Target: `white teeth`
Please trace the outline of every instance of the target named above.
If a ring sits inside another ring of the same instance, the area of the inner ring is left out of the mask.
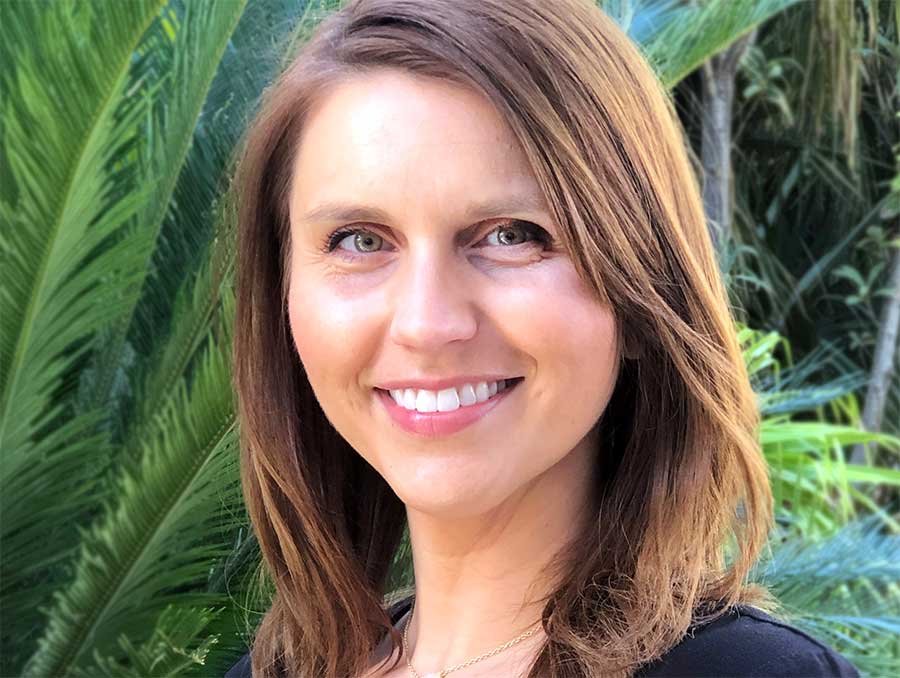
[[[422,389],[417,391],[416,406],[416,410],[424,413],[428,413],[437,411],[437,395],[435,392]]]
[[[471,384],[465,384],[460,390],[459,397],[461,407],[462,406],[469,406],[475,404],[477,401],[475,391]]]
[[[458,389],[452,387],[438,391],[431,391],[423,389],[395,389],[390,391],[391,396],[397,404],[409,410],[414,410],[425,413],[454,411],[460,407],[466,407],[487,400],[508,387],[505,379],[495,382],[480,382],[474,385],[470,384],[465,384]]]
[[[490,390],[488,384],[485,382],[479,382],[475,388],[476,397],[479,402],[482,402],[490,398]]]
[[[441,412],[446,412],[455,410],[459,408],[461,404],[461,400],[457,391],[455,388],[447,388],[438,392],[437,399],[437,410]]]
[[[415,409],[416,401],[416,394],[415,390],[410,388],[403,391],[403,397],[402,402],[398,400],[400,404],[408,409]]]

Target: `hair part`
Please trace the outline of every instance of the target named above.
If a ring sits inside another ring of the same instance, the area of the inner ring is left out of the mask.
[[[584,535],[560,552],[544,573],[553,590],[541,596],[546,642],[529,670],[530,677],[625,676],[674,647],[692,623],[711,620],[738,603],[773,604],[769,592],[745,580],[766,540],[773,514],[766,465],[757,440],[759,416],[705,221],[698,185],[672,102],[638,49],[607,15],[587,0],[477,0],[355,0],[323,20],[267,94],[246,136],[235,180],[239,195],[236,318],[234,358],[242,442],[241,475],[246,502],[276,594],[253,642],[252,665],[255,676],[344,676],[365,673],[372,650],[388,634],[399,659],[403,648],[384,605],[388,572],[405,526],[405,507],[388,485],[330,425],[314,395],[292,342],[286,308],[290,264],[289,191],[293,163],[305,121],[331,86],[376,69],[387,68],[459,83],[485,96],[515,133],[560,230],[560,238],[579,276],[613,312],[631,357],[624,357],[614,393],[598,424],[601,447],[596,470],[597,501]]]

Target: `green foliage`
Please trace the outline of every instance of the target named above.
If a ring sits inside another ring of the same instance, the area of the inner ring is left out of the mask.
[[[798,0],[755,0],[751,2],[734,2],[730,0],[706,0],[701,3],[676,2],[672,0],[601,0],[598,4],[619,24],[640,47],[662,82],[671,88],[713,55],[724,50],[733,42],[763,22],[800,1]]]
[[[841,378],[828,384],[812,386],[801,383],[815,368],[808,359],[794,365],[788,341],[773,332],[755,332],[743,326],[739,331],[747,367],[759,397],[762,420],[759,439],[769,467],[775,507],[776,528],[770,538],[769,547],[751,572],[749,580],[767,585],[780,603],[779,615],[843,652],[865,675],[892,675],[900,665],[900,585],[900,525],[865,493],[868,487],[900,486],[900,471],[890,467],[849,464],[844,458],[855,443],[876,440],[895,455],[900,455],[900,437],[865,432],[856,426],[834,423],[842,417],[826,415],[825,406],[831,407],[856,422],[860,421],[852,390],[854,383]],[[812,413],[812,419],[797,419]]]
[[[880,676],[895,675],[900,665],[900,536],[886,532],[881,517],[875,515],[849,523],[823,539],[809,539],[797,534],[774,541],[771,554],[759,560],[749,579],[768,585],[781,603],[780,615],[808,633],[838,648],[865,675]]]
[[[888,264],[898,233],[900,194],[900,128],[897,124],[900,107],[900,48],[897,1],[850,0],[839,3],[801,3],[762,27],[756,43],[743,60],[737,83],[740,96],[735,103],[733,158],[736,242],[728,259],[729,286],[735,306],[743,309],[748,324],[786,334],[800,356],[818,351],[823,343],[842,357],[823,364],[815,379],[822,381],[871,371],[881,310],[891,297],[887,285]],[[900,380],[893,379],[883,423],[894,434],[900,433]],[[693,104],[695,83],[685,82],[678,93],[686,103],[683,120],[693,135],[699,135]],[[862,399],[866,385],[862,380],[853,391]]]
[[[0,19],[16,68],[4,68],[2,123],[6,180],[0,182],[0,221],[3,225],[0,298],[0,463],[0,507],[3,556],[0,589],[6,614],[15,613],[16,626],[3,625],[3,674],[39,621],[36,608],[53,590],[40,574],[66,560],[78,541],[72,525],[87,522],[102,496],[93,479],[112,454],[108,439],[97,427],[103,413],[74,411],[70,376],[90,353],[93,335],[119,314],[143,260],[139,241],[126,236],[126,228],[147,198],[132,151],[147,102],[127,97],[133,53],[163,1],[143,0],[133,3],[77,4],[2,3]]]
[[[795,60],[789,57],[768,58],[760,48],[750,45],[747,50],[742,63],[744,75],[748,82],[740,94],[749,106],[759,105],[773,107],[775,114],[774,121],[783,126],[791,126],[794,121],[793,110],[787,92],[786,72],[790,69],[799,69],[803,67]],[[774,118],[765,117],[764,124],[770,124]]]
[[[207,656],[218,641],[217,635],[201,636],[213,619],[220,614],[221,610],[176,607],[173,603],[162,612],[150,638],[136,647],[127,633],[120,634],[117,641],[122,650],[119,654],[128,658],[128,662],[120,662],[105,658],[95,651],[93,664],[83,668],[76,668],[71,674],[77,678],[145,678],[149,676],[175,676],[184,675],[190,670],[205,666]]]
[[[744,348],[745,363],[758,396],[762,415],[760,442],[769,466],[777,520],[780,525],[807,539],[828,536],[856,517],[858,506],[881,513],[862,488],[868,485],[900,487],[900,471],[886,466],[867,466],[847,463],[846,452],[859,442],[877,442],[900,457],[900,438],[886,434],[864,432],[859,426],[859,417],[852,390],[858,383],[854,379],[838,378],[829,383],[813,386],[799,382],[819,367],[808,359],[795,366],[787,339],[774,332],[758,332],[742,326],[738,334]],[[849,423],[841,423],[841,416],[828,416],[826,406],[848,413]],[[886,523],[900,531],[900,526],[888,516],[883,516]],[[827,354],[818,353],[819,360]]]
[[[894,234],[883,224],[868,227],[855,243],[845,262],[832,270],[828,279],[829,286],[834,292],[827,292],[824,296],[844,305],[841,313],[853,318],[847,338],[847,345],[854,353],[874,351],[879,323],[878,313],[880,304],[892,298],[895,292],[887,283],[886,270],[896,249],[900,248],[900,233]]]
[[[3,4],[15,42],[7,48],[23,66],[3,72],[15,95],[3,116],[4,147],[10,147],[11,182],[3,182],[3,236],[16,269],[4,265],[4,331],[18,331],[21,358],[3,351],[6,434],[2,441],[4,614],[18,623],[3,625],[3,675],[17,674],[30,654],[27,671],[35,675],[67,674],[92,661],[120,663],[127,646],[117,641],[124,632],[135,644],[156,627],[163,636],[176,618],[158,616],[169,600],[186,610],[231,603],[228,587],[207,588],[210,569],[228,555],[232,531],[244,522],[237,479],[230,372],[230,275],[233,255],[227,226],[231,214],[226,203],[217,204],[236,139],[259,92],[274,72],[281,44],[262,51],[259,36],[294,27],[297,17],[292,2],[272,2],[245,12],[243,3],[230,3],[227,11],[213,3],[108,4]],[[210,620],[219,633],[236,637],[246,621],[231,613]],[[42,355],[26,347],[35,337],[16,313],[26,308],[40,322]],[[85,77],[95,71],[96,84],[80,83],[62,69],[84,62]],[[38,169],[62,171],[72,166],[68,183],[30,175]],[[21,296],[42,269],[52,294],[35,287],[29,303]],[[62,215],[54,230],[37,231],[52,223],[37,211],[56,204]],[[72,92],[53,92],[46,83],[71,83]],[[34,128],[47,128],[47,145],[35,142]]]

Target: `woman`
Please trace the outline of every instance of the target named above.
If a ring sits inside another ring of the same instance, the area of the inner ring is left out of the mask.
[[[680,130],[665,93],[629,39],[589,0],[359,0],[326,19],[271,90],[249,132],[237,176],[240,193],[235,370],[242,426],[242,478],[246,502],[277,593],[248,654],[228,676],[268,676],[457,676],[774,675],[858,675],[843,656],[763,612],[774,603],[763,588],[745,585],[746,574],[765,543],[773,503],[756,437],[757,413]],[[386,576],[407,524],[414,563],[415,594],[385,608]]]

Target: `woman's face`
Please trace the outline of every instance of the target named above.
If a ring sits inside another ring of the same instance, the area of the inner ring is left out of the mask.
[[[514,135],[484,97],[454,84],[386,70],[345,81],[324,94],[307,120],[293,171],[290,201],[291,237],[289,315],[294,342],[315,394],[333,427],[380,473],[407,506],[435,515],[469,516],[485,512],[538,486],[569,493],[587,484],[596,443],[594,427],[611,395],[619,367],[614,317],[579,279],[571,262],[558,246],[558,232]],[[519,383],[492,396],[491,380],[524,377]],[[395,403],[389,388],[412,410]]]

